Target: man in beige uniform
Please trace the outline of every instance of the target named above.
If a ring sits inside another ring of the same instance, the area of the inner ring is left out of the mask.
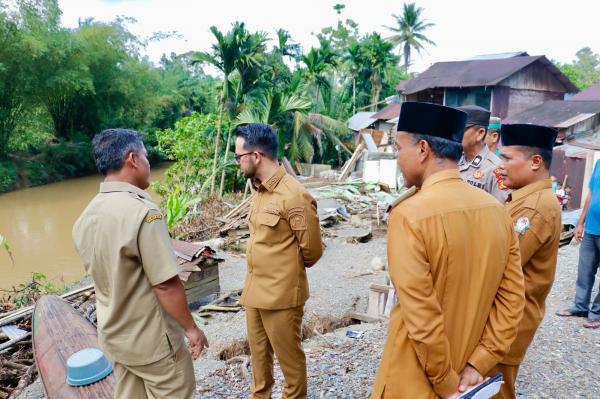
[[[481,382],[486,374],[504,357],[516,335],[524,304],[523,281],[517,241],[512,224],[503,207],[490,195],[465,183],[460,177],[456,164],[461,154],[461,141],[467,115],[455,109],[432,104],[407,102],[402,104],[398,125],[397,145],[398,163],[408,186],[416,185],[418,192],[392,209],[388,225],[388,260],[390,276],[399,300],[392,310],[388,330],[388,337],[371,398],[415,399],[455,398],[470,387]]]
[[[500,203],[504,203],[509,193],[508,189],[504,184],[499,168],[500,164],[500,159],[488,149],[485,140],[487,133],[487,129],[490,117],[490,112],[479,106],[470,105],[457,108],[468,115],[467,123],[462,141],[463,151],[463,155],[459,161],[458,165],[461,176],[466,182],[489,193],[497,199]]]
[[[509,196],[506,208],[513,222],[515,232],[518,236],[525,284],[525,310],[519,326],[517,337],[511,347],[509,352],[498,366],[498,370],[503,373],[505,382],[500,397],[504,399],[515,398],[515,383],[519,367],[532,340],[544,316],[545,308],[545,300],[551,288],[555,275],[561,227],[561,209],[552,190],[552,183],[549,177],[549,170],[552,158],[552,151],[557,135],[557,130],[543,126],[515,124],[502,126],[501,131],[502,143],[502,171],[507,186],[514,190]]]
[[[305,303],[309,296],[306,268],[314,265],[322,255],[323,250],[315,201],[298,181],[286,173],[284,168],[277,163],[277,136],[269,125],[252,123],[238,129],[235,147],[235,158],[245,176],[255,179],[256,193],[249,212],[250,239],[247,245],[248,272],[240,303],[245,306],[253,375],[252,398],[270,398],[273,382],[273,351],[279,360],[285,379],[284,398],[307,398],[306,360],[301,344],[301,326]]]
[[[93,278],[96,293],[99,341],[100,345],[114,363],[116,382],[115,397],[126,399],[149,398],[192,398],[195,391],[195,380],[191,356],[183,341],[184,332],[190,342],[195,359],[208,344],[203,333],[195,324],[188,309],[183,287],[179,279],[176,262],[163,215],[144,190],[149,185],[150,169],[144,146],[137,132],[123,129],[108,129],[95,136],[93,141],[96,166],[105,177],[99,193],[90,203],[76,222],[73,229],[73,239],[86,270]]]

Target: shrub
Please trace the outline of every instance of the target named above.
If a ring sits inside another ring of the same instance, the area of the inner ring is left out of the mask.
[[[17,171],[15,166],[12,162],[8,161],[3,161],[5,162],[0,162],[0,193],[11,191],[14,187],[17,181]]]

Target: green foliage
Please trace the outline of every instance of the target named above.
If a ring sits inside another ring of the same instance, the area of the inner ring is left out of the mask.
[[[7,253],[14,267],[14,260],[10,247],[10,245],[4,236],[0,234],[0,248],[3,248]]]
[[[158,141],[158,148],[171,160],[177,161],[166,171],[166,180],[162,183],[155,183],[154,188],[163,199],[163,206],[166,207],[166,201],[170,193],[178,191],[197,197],[203,197],[207,186],[209,182],[212,162],[212,151],[216,130],[216,118],[214,114],[204,115],[193,113],[191,115],[183,118],[175,124],[175,128],[156,131],[156,137]]]
[[[584,47],[576,53],[576,59],[571,63],[562,64],[558,62],[554,62],[557,66],[571,81],[576,86],[581,90],[585,89],[599,82],[600,82],[600,55],[592,51],[590,47]]]
[[[8,300],[19,307],[27,306],[33,304],[43,295],[56,294],[62,294],[66,291],[66,287],[60,288],[50,281],[48,281],[46,276],[40,272],[33,272],[31,281],[27,283],[18,285],[11,290],[8,290],[9,294]]]
[[[17,171],[15,166],[13,162],[9,161],[0,161],[0,193],[11,191],[17,183]]]
[[[31,108],[26,112],[25,116],[16,127],[9,139],[8,144],[8,153],[34,154],[39,153],[42,149],[50,144],[54,139],[52,119],[46,109],[40,106]]]
[[[411,59],[411,50],[414,49],[419,53],[423,49],[425,44],[436,45],[433,41],[426,37],[423,32],[429,28],[435,25],[422,18],[421,15],[424,10],[422,7],[417,7],[415,3],[403,3],[403,13],[400,15],[393,14],[396,23],[395,27],[385,26],[395,34],[388,39],[396,46],[400,48],[404,58],[404,66],[407,71],[409,67]]]
[[[192,209],[193,206],[201,202],[203,198],[199,196],[195,198],[188,192],[182,190],[181,186],[177,186],[175,190],[168,195],[166,202],[167,225],[170,232],[173,236],[176,227],[184,221]]]
[[[34,185],[94,172],[89,156],[76,157],[78,143],[72,149],[68,143],[90,142],[92,136],[104,128],[115,127],[127,127],[150,133],[147,148],[152,159],[161,159],[151,144],[153,130],[171,128],[182,116],[195,112],[209,113],[216,110],[216,96],[219,80],[205,76],[200,66],[195,66],[188,55],[164,57],[158,68],[140,55],[140,49],[148,43],[129,32],[129,25],[136,21],[121,16],[111,22],[101,22],[90,19],[80,21],[79,26],[71,29],[60,26],[61,14],[57,0],[0,0],[0,116],[0,159],[14,158],[18,169],[23,168],[22,179],[16,186]],[[2,175],[2,187],[15,186],[14,182]],[[171,34],[159,34],[149,40],[161,39]]]

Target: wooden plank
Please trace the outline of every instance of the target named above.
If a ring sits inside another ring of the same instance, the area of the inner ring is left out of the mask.
[[[357,320],[369,323],[376,323],[381,322],[385,319],[381,317],[373,317],[367,314],[363,313],[356,312],[352,312],[347,315],[352,319]]]
[[[296,178],[297,178],[297,175],[287,157],[283,157],[281,162],[285,169],[287,173]]]
[[[357,147],[355,151],[344,167],[338,181],[342,181],[346,180],[352,171],[356,163],[362,155],[362,153],[365,147],[365,143],[360,143]]]
[[[90,385],[79,387],[71,387],[66,382],[66,361],[74,353],[82,349],[90,347],[98,347],[98,340],[96,328],[85,319],[65,301],[57,296],[49,295],[41,298],[36,304],[32,323],[34,355],[40,376],[48,399],[82,399],[86,398],[113,399],[115,382],[114,373],[102,380]]]

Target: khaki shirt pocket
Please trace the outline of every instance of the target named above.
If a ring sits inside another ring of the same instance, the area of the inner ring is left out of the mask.
[[[285,237],[280,224],[281,216],[276,214],[264,212],[258,212],[256,216],[256,242],[271,245],[280,243]]]
[[[257,219],[258,224],[259,224],[271,227],[275,227],[278,223],[280,219],[280,215],[276,215],[271,213],[265,213],[263,212],[258,214]]]

